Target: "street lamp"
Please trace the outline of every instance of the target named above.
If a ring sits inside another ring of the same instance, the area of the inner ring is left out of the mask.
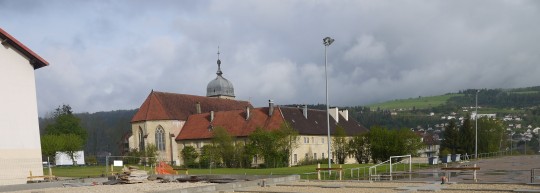
[[[330,145],[331,147],[330,133],[329,114],[329,105],[328,84],[327,65],[327,47],[329,47],[334,41],[335,40],[329,37],[325,37],[323,40],[323,43],[325,47],[325,71],[326,91],[326,101],[327,121],[327,134],[328,148],[328,168],[331,168],[331,152]]]
[[[478,93],[481,91],[477,90],[476,95],[476,99],[475,116],[475,147],[475,159],[478,159]]]

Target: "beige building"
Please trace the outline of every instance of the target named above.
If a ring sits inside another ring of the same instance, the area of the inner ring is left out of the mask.
[[[2,100],[0,100],[0,121],[2,125],[0,129],[3,133],[0,137],[0,185],[21,184],[26,183],[30,172],[36,176],[43,176],[40,138],[38,120],[37,103],[34,73],[34,70],[49,65],[46,61],[9,34],[0,27],[0,66],[3,68],[0,71],[0,88],[2,91]]]
[[[152,91],[132,120],[132,134],[129,140],[130,149],[136,149],[141,150],[150,144],[156,145],[159,151],[159,160],[171,162],[177,165],[182,165],[181,150],[187,146],[193,146],[198,150],[211,141],[213,127],[221,127],[241,141],[246,141],[248,136],[257,128],[261,128],[269,130],[278,129],[283,123],[288,122],[299,134],[298,141],[298,147],[291,152],[289,165],[296,165],[301,161],[307,159],[322,159],[328,157],[328,149],[326,111],[309,109],[305,106],[302,108],[274,106],[273,102],[269,100],[269,107],[253,108],[249,102],[235,100],[233,84],[222,76],[221,62],[218,58],[218,66],[217,77],[208,83],[206,97],[181,94],[158,92]],[[349,119],[348,111],[331,108],[330,113],[330,121],[331,135],[338,125],[344,128],[347,135],[351,136],[369,131],[353,119]],[[351,163],[357,162],[351,157],[345,161]]]
[[[289,159],[289,166],[297,165],[300,162],[307,159],[323,159],[328,157],[328,146],[326,116],[326,111],[320,110],[308,109],[306,105],[302,108],[298,107],[286,107],[274,106],[273,102],[270,102],[268,107],[251,109],[247,108],[242,110],[214,112],[197,114],[189,117],[182,130],[176,139],[180,150],[187,146],[192,146],[199,150],[205,145],[210,143],[212,136],[212,130],[208,128],[222,127],[227,130],[229,134],[234,136],[240,141],[246,141],[248,136],[257,128],[262,128],[268,130],[274,130],[279,128],[283,123],[287,122],[292,128],[298,132],[297,142],[297,146],[292,152]],[[330,122],[331,135],[333,135],[338,125],[344,129],[347,135],[351,136],[369,131],[359,124],[354,120],[348,118],[348,111],[344,110],[340,111],[336,108],[332,108]],[[345,163],[354,163],[357,161],[353,157],[349,157]],[[263,163],[265,160],[254,160],[255,163]]]

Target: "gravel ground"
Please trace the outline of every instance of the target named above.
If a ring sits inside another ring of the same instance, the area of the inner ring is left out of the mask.
[[[502,184],[472,184],[471,174],[460,175],[451,178],[451,182],[457,182],[457,184],[448,184],[442,185],[434,182],[440,177],[431,177],[414,179],[420,181],[432,181],[432,183],[410,182],[405,181],[393,182],[381,182],[351,181],[347,182],[327,181],[303,181],[286,184],[281,186],[261,187],[251,187],[238,190],[245,192],[307,192],[324,193],[329,192],[333,193],[364,192],[405,192],[409,190],[413,193],[417,189],[437,189],[441,188],[441,192],[449,193],[460,192],[511,192],[515,190],[523,189],[534,190],[540,192],[540,185],[524,185],[523,183],[530,182],[530,168],[540,168],[540,156],[515,156],[513,157],[502,157],[491,159],[484,159],[473,162],[465,163],[470,165],[476,163],[481,169],[478,174],[479,182],[497,182]],[[58,192],[63,193],[71,192],[92,193],[134,192],[138,193],[147,192],[172,190],[192,187],[209,185],[209,183],[159,183],[156,181],[148,181],[148,182],[137,184],[113,185],[103,185],[76,187],[54,188],[48,188],[19,191],[15,191],[15,193],[23,192],[28,193],[54,193]],[[425,171],[433,170],[432,168]],[[504,184],[505,183],[514,183],[512,184]]]
[[[439,191],[447,193],[462,192],[512,192],[515,190],[524,189],[540,191],[540,186],[516,184],[447,184],[443,185],[436,183],[408,183],[378,182],[369,183],[367,182],[327,182],[312,181],[308,182],[296,182],[278,186],[262,187],[251,187],[239,190],[242,192],[294,192],[319,193],[328,192],[337,193],[360,192],[405,192],[409,190],[418,191],[429,189],[440,189]]]
[[[70,193],[74,192],[83,193],[117,193],[122,192],[139,193],[155,191],[159,191],[179,189],[192,187],[209,185],[209,183],[204,183],[200,182],[194,183],[178,183],[174,182],[168,183],[159,183],[156,181],[147,181],[149,182],[134,184],[110,185],[80,186],[82,187],[67,187],[53,188],[37,189],[21,191],[9,192],[12,193]]]

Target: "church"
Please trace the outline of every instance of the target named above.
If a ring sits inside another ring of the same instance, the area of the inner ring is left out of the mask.
[[[131,121],[131,135],[128,140],[130,149],[144,150],[147,145],[154,144],[158,150],[158,160],[168,162],[174,165],[183,165],[183,160],[180,153],[185,146],[191,146],[198,150],[212,141],[212,127],[222,127],[239,140],[244,140],[257,128],[262,128],[268,130],[278,129],[283,123],[287,122],[299,133],[298,142],[299,146],[290,155],[290,166],[295,165],[303,159],[323,159],[328,146],[325,142],[327,134],[326,111],[310,109],[306,107],[282,107],[275,105],[273,101],[269,100],[268,106],[255,108],[247,101],[236,100],[235,97],[233,84],[223,76],[218,53],[216,78],[208,83],[206,96],[197,96],[193,95],[151,91]],[[332,133],[338,125],[344,128],[347,135],[351,136],[369,131],[353,119],[349,119],[348,111],[333,108],[329,111],[331,116],[330,125]],[[350,158],[346,162],[351,163],[355,162],[354,158]]]

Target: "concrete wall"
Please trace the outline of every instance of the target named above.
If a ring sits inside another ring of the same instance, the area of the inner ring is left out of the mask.
[[[30,64],[28,59],[15,50],[8,44],[0,44],[0,89],[2,93],[2,100],[0,100],[0,131],[3,135],[0,135],[0,185],[15,184],[26,183],[30,171],[35,175],[43,175],[41,156],[41,151],[38,120],[36,91],[35,86],[34,69]]]

